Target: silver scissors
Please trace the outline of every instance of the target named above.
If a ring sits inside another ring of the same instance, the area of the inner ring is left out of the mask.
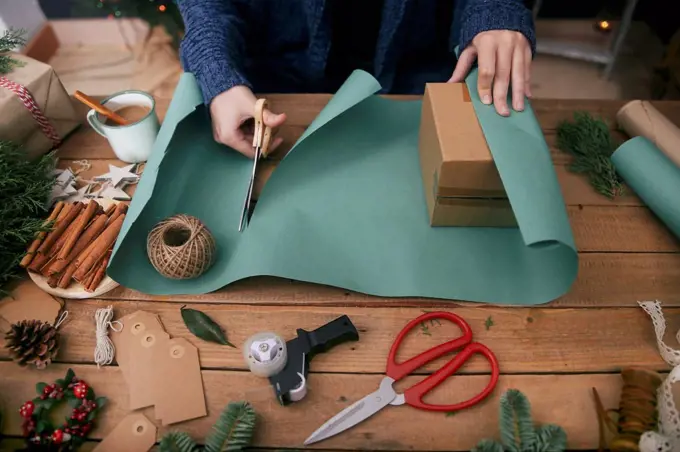
[[[268,151],[271,139],[272,131],[270,127],[264,125],[264,111],[267,106],[267,100],[263,98],[256,101],[254,115],[254,128],[253,147],[255,151],[252,172],[241,215],[239,227],[240,232],[244,230],[248,223],[248,214],[251,202],[257,166],[259,159],[267,156]]]

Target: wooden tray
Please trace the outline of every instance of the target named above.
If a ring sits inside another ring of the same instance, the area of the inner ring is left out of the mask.
[[[71,286],[65,289],[50,287],[47,283],[48,278],[38,273],[28,271],[30,278],[44,291],[52,295],[59,297],[73,299],[84,299],[97,297],[119,286],[119,284],[112,279],[107,274],[102,280],[94,292],[87,292],[80,284],[73,282]],[[82,202],[98,202],[105,210],[112,204],[116,204],[120,201],[99,198],[97,199],[87,199]]]

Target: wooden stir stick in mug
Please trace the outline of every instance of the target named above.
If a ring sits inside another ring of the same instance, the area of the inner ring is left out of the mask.
[[[120,125],[127,125],[131,123],[129,121],[101,104],[94,99],[81,92],[76,90],[74,94],[74,97],[81,102],[102,115],[109,118],[113,121]]]

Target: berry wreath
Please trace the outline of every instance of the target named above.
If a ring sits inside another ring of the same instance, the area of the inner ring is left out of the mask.
[[[75,450],[84,441],[84,437],[90,432],[94,425],[94,421],[98,413],[108,400],[104,397],[96,397],[94,392],[85,381],[76,377],[72,369],[68,369],[65,377],[50,385],[41,382],[36,385],[37,397],[24,403],[19,411],[23,419],[23,434],[26,439],[28,450],[46,448],[52,450]],[[66,400],[72,409],[70,415],[60,427],[54,427],[51,422],[51,411]]]

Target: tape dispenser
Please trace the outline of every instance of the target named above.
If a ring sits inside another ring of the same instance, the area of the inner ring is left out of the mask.
[[[256,375],[268,378],[274,390],[279,403],[284,406],[303,399],[307,393],[307,383],[309,364],[315,355],[328,351],[335,346],[348,341],[357,341],[359,337],[358,331],[346,314],[312,331],[307,331],[303,329],[296,329],[297,337],[286,342],[279,336],[272,332],[261,332],[252,336],[245,341],[243,349],[243,356],[251,372]]]

